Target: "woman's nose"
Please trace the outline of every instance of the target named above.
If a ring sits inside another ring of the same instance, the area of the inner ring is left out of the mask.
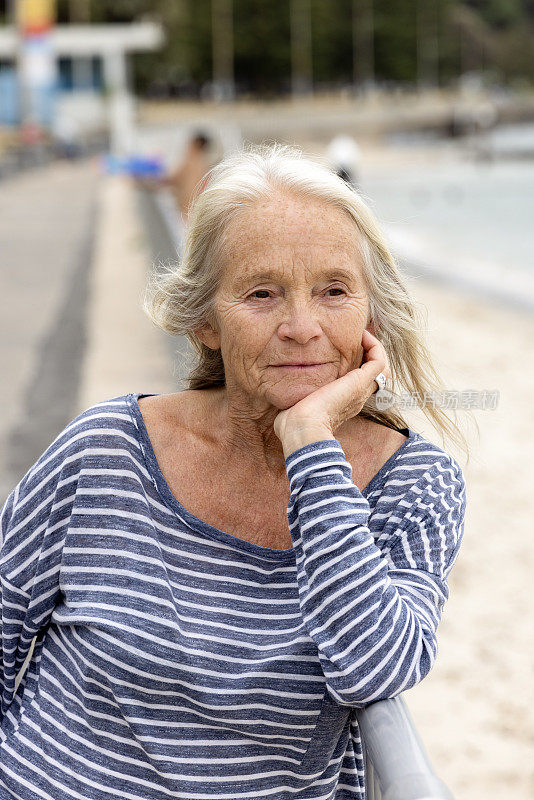
[[[278,335],[283,339],[291,338],[302,344],[306,343],[309,339],[322,335],[322,329],[312,308],[303,303],[293,305],[286,310],[283,321],[279,324],[278,331]]]

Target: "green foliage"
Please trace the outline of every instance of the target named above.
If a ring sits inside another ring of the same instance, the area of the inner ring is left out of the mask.
[[[315,83],[351,83],[353,74],[352,31],[352,0],[312,0],[312,44],[314,75]]]
[[[288,4],[267,0],[234,0],[234,36],[236,80],[247,89],[253,89],[265,94],[276,89],[280,90],[289,78],[291,69],[290,60],[290,21]]]
[[[496,29],[508,28],[520,22],[523,17],[522,4],[521,0],[465,0],[465,5],[471,8],[479,14],[481,18],[491,26]]]
[[[531,57],[534,28],[534,0],[394,0],[373,0],[374,37],[374,72],[377,80],[405,83],[416,82],[418,75],[418,14],[422,8],[437,19],[439,74],[441,84],[455,79],[465,62],[465,48],[472,48],[475,67],[478,52],[485,48],[484,68],[494,68],[507,78],[525,76],[534,81],[534,63]],[[162,21],[167,41],[160,52],[134,56],[134,74],[137,90],[143,92],[156,85],[171,87],[187,81],[200,85],[212,79],[211,0],[91,0],[91,18],[93,22],[126,22],[148,16]],[[239,89],[267,95],[289,89],[291,81],[290,0],[233,0],[235,78]],[[359,11],[368,0],[310,0],[311,7],[313,74],[315,85],[349,85],[353,79],[353,9],[359,24]],[[58,0],[59,21],[67,22],[77,0]],[[460,54],[460,38],[464,49],[464,62]]]
[[[413,82],[416,78],[417,71],[416,30],[416,3],[411,0],[398,0],[393,4],[387,0],[375,0],[375,69],[377,77],[402,82]]]

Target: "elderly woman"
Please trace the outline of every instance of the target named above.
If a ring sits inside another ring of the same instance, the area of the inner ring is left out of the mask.
[[[405,424],[382,384],[421,392],[437,386],[412,301],[369,208],[341,178],[292,147],[262,146],[231,156],[212,170],[207,188],[196,198],[182,263],[159,279],[150,306],[153,318],[169,331],[187,335],[200,354],[186,390],[168,395],[134,393],[104,401],[80,414],[55,440],[10,495],[2,513],[1,568],[3,639],[0,769],[0,796],[28,800],[171,800],[327,800],[361,800],[364,796],[362,745],[354,709],[412,688],[429,673],[437,653],[436,633],[463,532],[465,491],[461,468],[452,456]],[[444,431],[447,418],[438,408],[423,410]],[[16,678],[35,638],[30,665],[16,688]]]

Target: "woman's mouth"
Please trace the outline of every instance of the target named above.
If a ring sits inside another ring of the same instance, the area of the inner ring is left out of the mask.
[[[293,370],[309,370],[318,368],[327,365],[324,363],[319,363],[315,364],[309,364],[287,365],[276,365],[276,369]]]

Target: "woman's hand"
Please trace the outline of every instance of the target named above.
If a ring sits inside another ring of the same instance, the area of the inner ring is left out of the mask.
[[[391,377],[385,350],[379,340],[364,328],[362,336],[362,344],[364,351],[364,361],[360,367],[349,371],[347,374],[319,388],[293,406],[279,413],[274,421],[274,431],[282,442],[285,456],[308,443],[334,437],[334,431],[346,421],[359,413],[367,399],[377,390],[376,376],[382,371],[387,378]]]

